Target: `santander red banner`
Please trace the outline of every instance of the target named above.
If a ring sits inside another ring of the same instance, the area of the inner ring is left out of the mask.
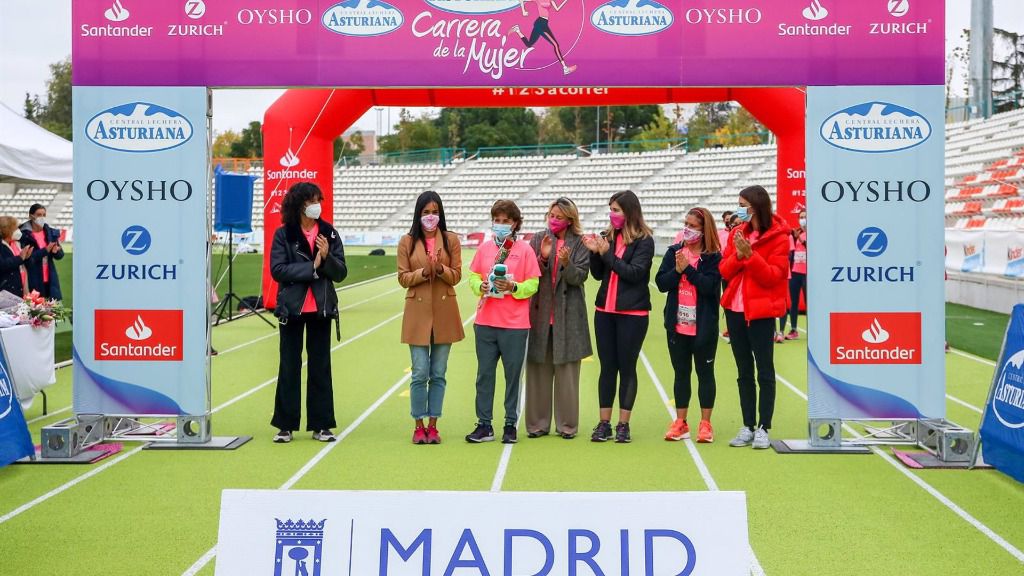
[[[166,86],[333,86],[337,87],[530,86],[744,86],[938,84],[944,83],[944,2],[927,0],[540,0],[74,0],[73,5],[74,84],[79,85]]]
[[[108,310],[96,309],[94,316],[95,338],[94,336],[95,360],[100,361],[181,361],[183,357],[182,351],[183,335],[183,310]]]
[[[832,312],[830,316],[831,364],[922,364],[921,343],[921,312],[838,313]]]

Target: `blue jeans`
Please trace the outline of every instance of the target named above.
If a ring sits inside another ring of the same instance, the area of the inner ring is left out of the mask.
[[[411,405],[411,414],[414,419],[429,418],[437,418],[441,416],[446,384],[445,376],[451,344],[432,344],[428,346],[422,346],[410,345],[410,349],[412,364],[410,389]]]

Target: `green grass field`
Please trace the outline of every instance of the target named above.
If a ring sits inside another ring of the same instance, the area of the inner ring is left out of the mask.
[[[710,476],[704,478],[686,445],[661,440],[671,417],[663,397],[671,398],[672,375],[663,332],[655,322],[644,343],[639,392],[633,418],[633,444],[591,444],[584,434],[571,442],[555,437],[522,440],[512,450],[505,476],[498,475],[502,444],[468,445],[461,438],[472,429],[475,363],[472,330],[451,352],[441,446],[412,446],[407,385],[408,349],[399,343],[403,295],[393,276],[341,291],[343,339],[332,355],[340,443],[295,482],[293,489],[580,491],[704,491],[712,480],[719,489],[747,492],[750,541],[764,572],[772,576],[879,574],[884,575],[1024,575],[1024,486],[995,471],[907,470],[880,455],[787,455],[727,447],[740,422],[734,367],[728,345],[720,342],[717,364],[716,443],[695,447]],[[280,488],[325,447],[301,433],[291,445],[272,445],[271,417],[277,361],[277,338],[259,319],[249,318],[214,328],[214,344],[222,353],[212,360],[214,429],[216,435],[252,435],[254,439],[239,450],[227,452],[140,452],[136,443],[100,466],[13,466],[0,470],[0,530],[5,574],[183,574],[216,544],[221,489],[231,488]],[[802,339],[777,346],[776,363],[779,379],[774,438],[806,438],[806,342]],[[956,353],[947,355],[947,418],[976,429],[993,370],[992,362]],[[39,401],[27,415],[35,439],[41,427],[69,415],[71,396],[70,372],[64,369],[50,392],[51,416],[41,418]],[[587,430],[597,422],[597,360],[584,361],[581,388],[581,429]],[[475,302],[464,283],[458,290],[464,321],[473,313]],[[214,561],[195,573],[213,575]],[[659,310],[665,300],[658,294],[654,306]]]

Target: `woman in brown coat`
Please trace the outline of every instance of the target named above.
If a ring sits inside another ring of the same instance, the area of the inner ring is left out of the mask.
[[[410,388],[411,414],[415,421],[415,428],[412,440],[414,444],[439,444],[441,440],[436,425],[437,420],[441,415],[446,383],[445,377],[451,344],[465,338],[454,288],[461,280],[461,246],[457,235],[447,231],[442,201],[435,191],[426,191],[419,196],[415,205],[414,220],[409,233],[403,236],[399,243],[397,260],[399,284],[407,288],[402,329],[402,342],[410,346],[412,369]]]

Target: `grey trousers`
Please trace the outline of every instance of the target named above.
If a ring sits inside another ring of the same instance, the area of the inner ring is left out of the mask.
[[[550,433],[552,417],[552,404],[554,408],[555,432],[565,435],[574,435],[578,432],[579,412],[579,385],[581,360],[557,365],[553,364],[553,335],[549,333],[544,363],[527,362],[526,393],[526,430],[530,433]]]
[[[478,366],[476,381],[476,415],[480,423],[490,425],[493,419],[493,405],[496,383],[496,375],[497,363],[500,358],[504,369],[505,383],[504,407],[505,411],[505,425],[515,426],[518,420],[520,383],[529,329],[509,329],[475,325],[476,351]]]

